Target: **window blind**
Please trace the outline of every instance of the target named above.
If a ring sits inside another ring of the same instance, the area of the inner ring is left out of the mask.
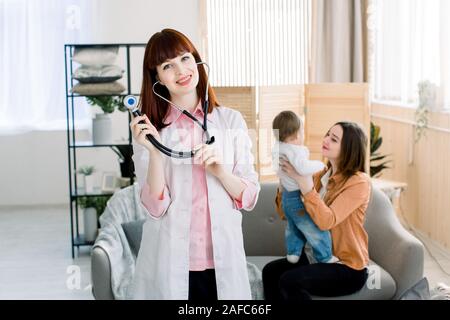
[[[210,79],[213,86],[229,87],[234,86],[260,86],[302,84],[308,82],[308,45],[310,37],[310,13],[311,7],[310,0],[207,0],[207,20],[208,60],[211,67]]]

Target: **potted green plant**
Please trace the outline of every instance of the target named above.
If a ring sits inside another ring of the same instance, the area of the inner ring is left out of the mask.
[[[382,137],[380,135],[380,127],[372,122],[370,124],[371,128],[370,133],[370,177],[379,177],[384,169],[391,168],[386,165],[393,160],[389,160],[379,163],[379,162],[385,159],[388,155],[382,155],[376,152],[380,148],[383,141]]]
[[[99,225],[98,220],[99,216],[103,213],[105,209],[110,196],[83,196],[78,199],[78,204],[83,211],[83,215],[84,235],[86,241],[91,242],[95,241],[98,231]]]
[[[118,96],[86,96],[86,99],[89,104],[93,106],[96,105],[100,107],[104,113],[108,114],[114,112],[116,108],[120,111],[124,112],[128,110],[127,109],[124,104],[123,101],[124,97]]]
[[[93,174],[95,170],[95,166],[91,166],[85,165],[86,166],[81,166],[77,171],[77,173],[82,174],[84,179],[84,185],[85,193],[92,193],[94,188],[94,178]]]
[[[102,109],[103,113],[97,113],[95,118],[93,120],[93,126],[92,131],[94,144],[112,144],[112,121],[110,115],[116,108],[120,111],[125,111],[127,110],[123,103],[123,97],[113,96],[86,96],[86,99],[89,104],[93,106],[98,106]]]

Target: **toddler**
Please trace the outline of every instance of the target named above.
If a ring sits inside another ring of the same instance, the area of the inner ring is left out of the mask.
[[[311,247],[313,255],[317,262],[328,263],[336,262],[339,260],[332,255],[332,251],[331,236],[329,231],[323,231],[319,229],[305,210],[298,184],[295,180],[288,176],[278,166],[280,156],[290,162],[290,163],[300,175],[311,175],[318,171],[324,169],[325,165],[320,161],[309,160],[309,151],[307,147],[303,145],[303,124],[301,119],[292,111],[283,111],[274,118],[272,126],[274,133],[278,140],[272,153],[273,158],[274,168],[277,172],[282,188],[282,208],[285,214],[287,221],[287,226],[285,232],[285,237],[287,252],[287,260],[292,263],[297,263],[304,247],[307,241]]]

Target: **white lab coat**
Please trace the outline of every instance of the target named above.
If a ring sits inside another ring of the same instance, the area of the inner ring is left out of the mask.
[[[170,193],[171,202],[168,208],[161,217],[155,218],[149,214],[143,228],[143,234],[132,287],[132,296],[136,299],[188,299],[189,279],[189,243],[192,197],[192,159],[174,159],[163,155],[165,180]],[[207,173],[208,198],[211,220],[211,227],[218,299],[251,299],[251,294],[246,263],[241,225],[242,217],[233,200],[216,177]],[[225,107],[217,107],[208,116],[208,130],[215,138],[215,146],[223,152],[224,165],[226,170],[256,185],[258,197],[260,188],[257,174],[254,169],[254,158],[251,152],[251,142],[244,119],[239,112]],[[149,153],[141,146],[134,142],[134,161],[137,180],[141,187],[145,181],[148,167]],[[187,148],[178,146],[174,142],[179,141],[178,132],[173,124],[161,130],[160,134],[163,144],[177,150]],[[244,209],[253,210],[256,199],[252,206]]]

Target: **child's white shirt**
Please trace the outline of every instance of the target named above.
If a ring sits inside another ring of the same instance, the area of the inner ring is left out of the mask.
[[[273,150],[272,151],[273,168],[277,173],[278,177],[280,178],[280,182],[284,189],[288,191],[292,191],[299,190],[299,187],[296,181],[284,173],[279,166],[279,157],[285,157],[300,175],[311,175],[323,169],[325,166],[323,162],[315,160],[309,160],[310,153],[307,147],[302,145],[298,145],[281,142],[276,142]]]

